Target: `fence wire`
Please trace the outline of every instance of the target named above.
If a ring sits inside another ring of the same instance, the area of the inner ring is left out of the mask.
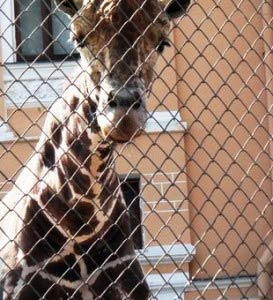
[[[188,299],[273,299],[272,277],[273,253],[272,163],[273,147],[273,4],[271,0],[194,0],[103,0],[99,1],[61,0],[0,0],[0,9],[0,182],[0,265],[1,299],[31,300],[92,299],[116,300],[123,299]]]

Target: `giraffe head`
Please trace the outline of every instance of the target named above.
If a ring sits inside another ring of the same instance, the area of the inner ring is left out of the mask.
[[[153,77],[153,68],[158,57],[169,44],[167,36],[169,29],[170,20],[184,14],[191,0],[56,0],[58,7],[71,17],[71,35],[81,56],[82,65],[84,70],[92,80],[94,86],[92,91],[96,96],[91,97],[97,109],[97,120],[104,136],[116,141],[124,142],[139,134],[144,125],[146,118],[146,111],[145,106],[147,89]]]

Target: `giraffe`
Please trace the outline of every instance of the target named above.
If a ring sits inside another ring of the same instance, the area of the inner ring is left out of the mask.
[[[40,138],[33,153],[10,191],[0,203],[0,256],[2,261],[1,276],[3,291],[3,299],[34,300],[38,299],[59,300],[63,299],[88,300],[96,299],[111,300],[131,299],[136,300],[144,300],[150,298],[151,294],[140,265],[136,258],[129,225],[129,220],[118,177],[114,169],[115,147],[118,143],[125,143],[142,133],[146,117],[145,105],[148,87],[153,77],[153,67],[159,55],[169,43],[167,37],[171,19],[183,15],[189,4],[189,0],[175,0],[169,1],[147,0],[56,0],[57,7],[71,17],[71,37],[81,55],[80,68],[62,96],[49,109]]]

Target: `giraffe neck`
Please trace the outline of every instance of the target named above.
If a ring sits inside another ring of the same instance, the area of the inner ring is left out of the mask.
[[[95,109],[89,100],[74,94],[74,96],[54,104],[45,123],[43,136],[37,146],[40,163],[40,171],[38,175],[40,182],[34,193],[38,202],[52,222],[57,223],[62,233],[74,238],[79,242],[83,242],[101,233],[104,229],[114,223],[116,218],[115,213],[117,204],[122,206],[118,178],[114,169],[113,148],[113,143],[104,140],[94,117]]]

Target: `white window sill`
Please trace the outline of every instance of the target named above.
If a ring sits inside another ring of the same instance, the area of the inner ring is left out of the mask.
[[[147,276],[147,282],[151,290],[154,297],[151,299],[164,300],[173,300],[184,299],[184,291],[188,285],[189,279],[189,274],[182,272],[178,272],[174,273],[169,273],[151,274]]]
[[[224,290],[234,288],[250,288],[256,281],[256,277],[254,276],[245,276],[243,277],[236,277],[224,278],[222,279],[220,278],[212,280],[194,280],[194,283],[193,283],[187,287],[187,291],[202,291],[203,289],[210,290],[215,289],[217,290],[222,289]]]
[[[138,259],[143,266],[155,266],[167,264],[174,264],[180,265],[184,263],[188,263],[192,261],[196,252],[195,247],[191,244],[185,244],[181,243],[181,244],[154,246],[147,247],[146,249],[136,251]],[[169,273],[161,273],[149,274],[146,278],[148,284],[151,290],[153,295],[152,299],[163,300],[183,300],[185,291],[189,285],[189,273],[180,271],[179,272]]]
[[[137,253],[139,261],[144,265],[152,266],[159,264],[170,264],[174,263],[178,264],[185,263],[189,263],[193,258],[195,254],[195,247],[191,244],[186,244],[182,243],[180,244],[168,245],[156,246],[152,246],[148,247],[143,250],[138,250]]]
[[[52,61],[51,63],[47,62],[27,63],[12,63],[4,65],[4,81],[25,80],[27,81],[32,80],[39,80],[43,79],[43,80],[63,78],[64,75],[69,76],[73,75],[75,68],[80,64],[76,61],[72,60],[70,61],[60,62],[56,61],[56,62]]]
[[[0,121],[0,142],[7,141],[13,139],[14,137],[9,127],[6,123]]]
[[[166,131],[167,132],[183,132],[187,130],[187,124],[186,122],[182,122],[179,111],[164,111],[160,112],[151,112],[146,122],[145,132],[150,133],[157,133]]]
[[[68,61],[63,63],[59,62],[27,64],[23,63],[5,64],[4,67],[4,92],[6,95],[5,102],[7,110],[19,107],[29,108],[40,107],[47,107],[58,98],[58,96],[62,94],[64,89],[65,80],[71,80],[78,64],[78,61]]]
[[[183,132],[187,130],[187,123],[181,121],[180,114],[174,111],[166,111],[162,112],[155,112],[147,119],[146,123],[145,132],[149,134],[149,133],[172,132]],[[25,137],[15,137],[11,132],[6,124],[0,125],[0,142],[11,142],[15,141],[20,142],[29,141],[27,142],[34,141],[38,141],[39,137],[35,136]]]

